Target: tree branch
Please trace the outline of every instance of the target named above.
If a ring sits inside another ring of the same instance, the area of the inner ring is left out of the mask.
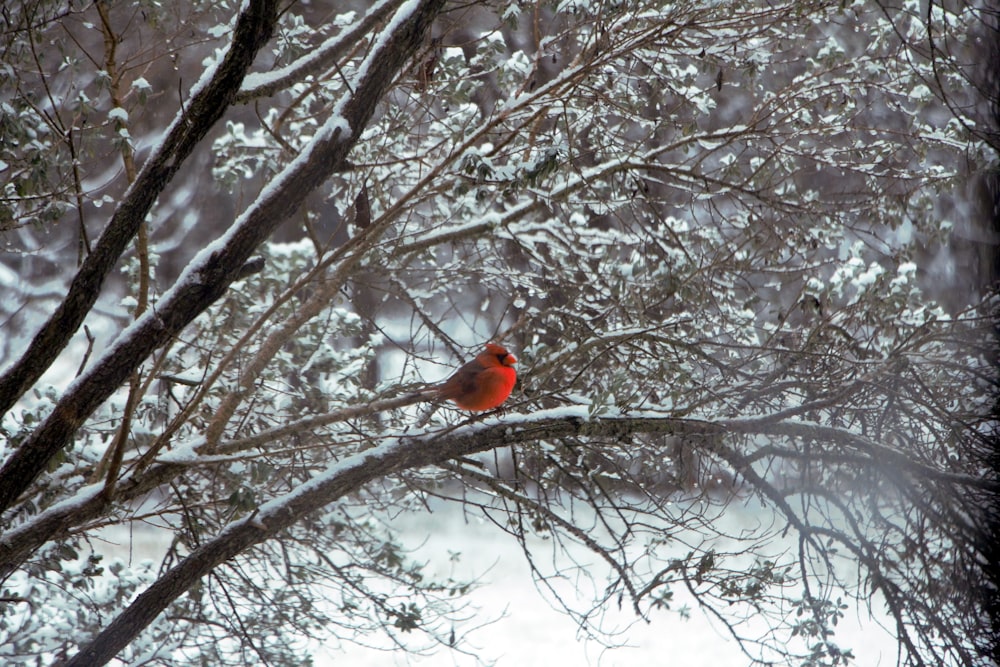
[[[475,453],[530,440],[576,436],[620,437],[637,431],[678,434],[687,437],[714,437],[723,431],[711,423],[690,420],[661,418],[591,420],[556,409],[550,415],[526,416],[522,419],[473,424],[448,431],[444,435],[396,439],[331,464],[327,471],[285,495],[263,504],[252,516],[229,525],[216,537],[195,550],[179,564],[158,579],[88,644],[66,663],[65,667],[88,667],[104,664],[112,658],[175,600],[218,566],[255,545],[273,537],[316,510],[360,489],[365,483],[406,470],[432,465]]]

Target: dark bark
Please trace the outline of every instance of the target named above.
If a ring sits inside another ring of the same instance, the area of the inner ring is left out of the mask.
[[[279,224],[295,213],[304,197],[342,166],[350,149],[373,114],[375,107],[401,67],[421,43],[425,33],[444,0],[425,0],[409,19],[398,26],[393,36],[370,61],[363,77],[342,108],[342,116],[350,130],[347,134],[338,130],[316,139],[307,154],[251,207],[229,232],[225,243],[212,253],[193,260],[174,288],[148,313],[123,332],[112,348],[67,390],[53,412],[26,440],[0,470],[0,512],[11,506],[88,416],[121,385],[155,349],[177,334],[200,313],[224,293],[251,255]],[[365,232],[374,236],[380,231],[373,227]]]

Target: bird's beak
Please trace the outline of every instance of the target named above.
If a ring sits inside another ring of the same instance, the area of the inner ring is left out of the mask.
[[[517,359],[515,355],[509,353],[504,357],[503,364],[509,366],[513,366],[517,364]]]

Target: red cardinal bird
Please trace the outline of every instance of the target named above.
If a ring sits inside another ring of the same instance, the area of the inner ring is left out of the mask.
[[[472,411],[486,411],[497,407],[503,403],[511,393],[516,381],[516,371],[514,367],[517,361],[516,357],[499,344],[487,343],[483,352],[460,368],[446,381],[431,390],[435,398],[453,401],[458,407]]]

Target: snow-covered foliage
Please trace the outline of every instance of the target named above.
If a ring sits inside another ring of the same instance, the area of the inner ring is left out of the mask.
[[[571,541],[595,552],[606,571],[579,568],[602,583],[592,610],[571,609],[585,635],[601,638],[600,608],[624,604],[655,623],[670,618],[673,590],[684,588],[743,640],[748,659],[767,664],[841,665],[865,650],[839,645],[834,631],[843,614],[883,604],[897,625],[903,662],[972,664],[980,623],[961,587],[974,573],[974,498],[984,471],[973,453],[986,427],[986,295],[949,292],[939,270],[967,165],[989,161],[970,116],[966,60],[980,17],[973,4],[926,12],[914,1],[892,10],[858,0],[573,2],[499,2],[457,7],[440,19],[362,127],[350,127],[351,156],[304,201],[290,201],[281,237],[256,249],[263,266],[241,273],[222,296],[154,354],[86,421],[4,519],[4,530],[27,534],[57,515],[60,522],[3,582],[0,655],[12,665],[73,654],[170,567],[248,519],[268,500],[278,507],[335,463],[388,443],[434,448],[435,438],[459,437],[466,415],[383,403],[440,378],[488,339],[500,339],[518,354],[520,383],[506,406],[511,440],[487,453],[381,475],[228,562],[181,596],[118,657],[125,664],[302,664],[305,637],[372,643],[376,631],[408,651],[474,650],[459,597],[471,584],[428,577],[397,543],[393,519],[422,510],[429,497],[462,503],[526,546],[526,534],[550,535],[554,551]],[[185,191],[162,197],[150,213],[153,244],[121,262],[127,293],[101,303],[87,323],[107,327],[156,310],[185,261],[227,229],[233,209],[279,193],[300,163],[311,162],[324,125],[345,106],[393,29],[418,3],[383,2],[335,17],[307,2],[280,14],[277,34],[212,136],[211,159],[187,166],[234,200],[203,203]],[[21,252],[39,242],[23,229],[78,223],[81,249],[100,231],[94,208],[119,201],[90,174],[75,174],[56,158],[67,135],[57,122],[37,123],[48,107],[19,90],[0,104],[0,173],[9,174],[0,203],[0,229],[21,228]],[[154,97],[176,112],[175,89],[142,69],[64,74],[84,64],[75,53],[48,76],[75,83],[63,114],[105,125],[85,128],[117,160],[156,142]],[[173,539],[162,564],[117,562],[95,536],[115,523],[166,528]],[[0,452],[6,458],[60,407],[66,381],[36,387],[0,424]],[[194,45],[187,68],[230,38],[231,20],[208,21],[214,6],[173,27]],[[765,518],[735,535],[713,527],[712,518],[745,504],[765,506]],[[0,283],[33,313],[47,283],[22,285],[0,266]],[[549,438],[543,420],[592,425]],[[77,347],[58,361],[72,372],[86,366]],[[948,35],[947,50],[925,53],[928,35]],[[563,576],[531,563],[544,588]],[[763,620],[766,632],[748,640],[742,628]],[[72,19],[100,26],[97,10]],[[111,475],[106,495],[90,492]]]

